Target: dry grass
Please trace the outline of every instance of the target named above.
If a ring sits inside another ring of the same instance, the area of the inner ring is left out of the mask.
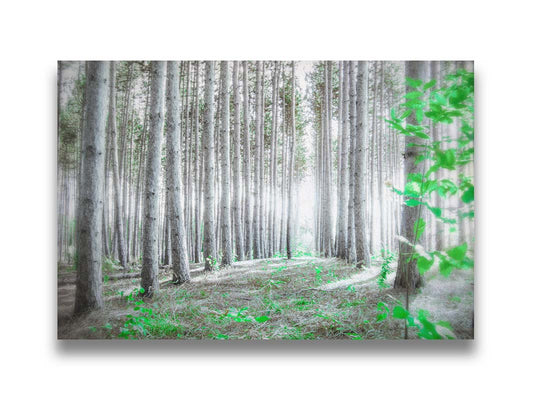
[[[344,339],[402,339],[403,323],[391,318],[376,322],[377,304],[383,301],[393,306],[396,299],[402,296],[392,289],[379,289],[375,279],[380,270],[378,266],[367,269],[357,269],[336,259],[322,259],[310,257],[301,257],[289,261],[281,258],[238,262],[233,267],[205,274],[202,265],[191,265],[192,282],[179,286],[171,285],[168,268],[160,273],[161,289],[152,299],[145,299],[145,304],[139,305],[152,313],[144,326],[146,331],[141,333],[142,328],[129,326],[131,337],[153,339]],[[129,316],[148,316],[148,312],[134,311],[136,298],[128,295],[140,284],[138,279],[107,280],[104,285],[105,308],[74,319],[70,318],[73,305],[74,285],[60,284],[58,294],[59,312],[58,338],[117,338],[128,322]],[[444,289],[446,295],[452,292]]]

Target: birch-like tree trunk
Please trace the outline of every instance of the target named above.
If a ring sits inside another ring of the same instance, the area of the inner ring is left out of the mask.
[[[347,244],[346,261],[350,264],[356,263],[355,230],[355,185],[356,163],[356,80],[355,76],[356,70],[356,63],[350,60],[349,65],[349,115],[350,137],[349,170],[349,187],[348,210],[347,235]]]
[[[150,296],[159,289],[158,273],[159,265],[158,249],[159,203],[159,192],[163,130],[164,98],[166,63],[160,61],[151,63],[151,75],[150,127],[145,178],[143,233],[143,246],[141,280],[141,286],[144,290],[146,296]]]
[[[292,213],[294,197],[293,180],[294,182],[294,162],[296,125],[295,124],[295,64],[293,60],[291,68],[292,69],[291,82],[291,134],[288,179],[288,200],[287,223],[287,234],[286,238],[287,254],[288,259],[292,259],[292,239],[291,235],[292,221]]]
[[[368,129],[368,65],[367,61],[359,61],[357,75],[356,117],[357,121],[356,140],[356,164],[354,180],[355,184],[354,190],[355,194],[354,214],[355,218],[356,260],[357,265],[364,263],[366,267],[370,267],[370,260],[368,234],[366,227],[366,181],[367,175],[366,160],[366,156]]]
[[[243,121],[244,125],[243,134],[243,156],[244,162],[243,166],[245,191],[244,196],[244,223],[245,227],[244,232],[244,242],[246,258],[251,259],[252,257],[253,241],[253,224],[252,201],[251,170],[251,165],[252,161],[251,156],[249,125],[249,107],[248,84],[248,65],[246,61],[243,61]]]
[[[195,146],[195,207],[194,211],[195,215],[194,220],[194,233],[195,237],[194,244],[194,262],[199,264],[201,257],[201,225],[200,221],[201,217],[201,195],[202,191],[201,186],[201,157],[200,142],[199,119],[199,101],[200,65],[199,61],[196,61],[196,72],[195,95],[196,99],[194,116],[195,120],[194,126]]]
[[[220,146],[221,156],[221,179],[222,183],[221,192],[221,250],[222,254],[221,267],[227,267],[231,266],[233,260],[231,222],[231,209],[230,194],[231,188],[230,165],[230,130],[229,117],[230,111],[229,88],[229,66],[227,61],[221,61],[221,86],[220,90],[221,102]]]
[[[149,99],[150,93],[148,90],[144,113],[143,124],[143,128],[142,132],[141,139],[138,169],[137,175],[136,194],[134,214],[133,246],[132,253],[135,260],[137,258],[138,240],[139,219],[141,194],[142,182],[144,167],[145,153],[145,144],[146,140],[148,115],[149,103]]]
[[[278,108],[278,63],[274,61],[273,80],[272,105],[272,133],[271,138],[270,187],[269,214],[268,232],[269,238],[269,257],[271,257],[276,250],[276,235],[277,195],[277,148]]]
[[[323,138],[323,181],[322,186],[323,200],[322,204],[323,210],[323,253],[326,258],[332,256],[332,217],[331,213],[332,209],[331,163],[331,147],[331,77],[331,63],[327,60],[324,65],[324,79],[325,83],[324,96],[324,105]]]
[[[86,107],[81,154],[81,168],[78,205],[79,228],[77,242],[77,274],[74,313],[80,314],[103,306],[102,291],[102,223],[105,153],[105,134],[106,112],[108,100],[108,85],[110,78],[110,67],[108,62],[87,62],[86,79]]]
[[[410,245],[401,239],[399,246],[399,252],[398,267],[394,283],[394,288],[405,288],[408,292],[422,285],[421,276],[417,267],[416,259],[413,259],[412,254],[415,251],[411,245],[416,243],[415,223],[420,217],[420,206],[409,207],[402,203],[401,210],[401,228],[400,235],[411,243]],[[404,174],[406,182],[409,174],[423,173],[423,163],[416,164],[415,161],[419,153],[419,148],[414,146],[423,144],[423,140],[415,136],[405,136],[404,163]],[[414,79],[419,79],[425,82],[427,75],[427,62],[417,61],[407,61],[405,73],[407,77]],[[419,125],[414,112],[407,119],[407,124]],[[415,91],[416,89],[408,88],[406,92]]]
[[[240,148],[241,147],[240,140],[241,131],[240,126],[240,102],[239,79],[239,61],[233,61],[233,100],[234,104],[233,137],[233,208],[233,228],[235,243],[235,247],[237,260],[244,260],[244,248],[242,235],[241,212],[241,178],[240,169],[241,165]]]
[[[179,284],[190,281],[189,264],[185,232],[184,225],[184,213],[182,202],[181,161],[181,148],[180,115],[179,111],[180,105],[180,96],[178,88],[178,67],[177,62],[167,62],[167,73],[166,104],[167,108],[166,123],[167,136],[166,145],[166,160],[167,164],[166,173],[166,179],[168,198],[168,202],[167,206],[170,219],[172,255],[171,259],[172,265],[172,282]]]
[[[261,187],[262,183],[261,178],[261,172],[262,167],[261,160],[261,115],[262,111],[261,104],[261,61],[256,61],[256,105],[255,132],[255,158],[254,189],[253,197],[254,197],[253,247],[254,259],[262,258],[261,235],[260,237],[262,231],[260,227],[262,219],[262,215],[260,213],[261,197]]]
[[[216,262],[215,239],[215,159],[214,136],[214,72],[215,66],[213,61],[205,61],[205,112],[203,137],[204,157],[204,182],[205,186],[204,191],[204,229],[203,252],[205,263],[205,270],[210,271],[213,269]]]
[[[110,71],[110,94],[108,120],[108,127],[112,142],[112,162],[113,174],[115,209],[115,226],[117,238],[117,244],[119,261],[123,268],[125,269],[127,265],[123,223],[123,209],[122,211],[123,202],[121,198],[121,192],[120,185],[118,149],[117,144],[116,110],[115,100],[116,94],[116,73],[115,62],[111,62]]]

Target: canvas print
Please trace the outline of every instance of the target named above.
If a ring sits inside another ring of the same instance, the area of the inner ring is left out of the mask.
[[[157,340],[439,340],[474,339],[474,64],[470,61],[62,61],[58,62],[57,205],[57,331],[59,339]]]

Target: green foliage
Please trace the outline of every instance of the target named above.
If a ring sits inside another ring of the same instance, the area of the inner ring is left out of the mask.
[[[378,302],[377,306],[377,310],[378,312],[376,316],[376,321],[379,322],[385,320],[388,316],[390,311],[388,306],[386,303],[382,302]]]
[[[442,321],[434,322],[430,321],[430,314],[427,310],[419,309],[416,317],[410,314],[406,309],[401,306],[396,306],[393,311],[393,318],[406,320],[408,326],[416,328],[418,337],[429,340],[454,339],[454,337],[451,333],[453,332],[451,325],[446,321]],[[439,333],[438,328],[440,326],[446,328],[450,333]]]
[[[385,120],[400,134],[408,136],[416,136],[426,141],[416,145],[421,151],[416,162],[430,160],[430,167],[424,175],[420,174],[409,176],[403,190],[394,189],[395,192],[405,197],[405,205],[412,206],[424,205],[440,219],[451,223],[455,223],[453,218],[441,218],[442,210],[432,207],[428,202],[420,199],[427,198],[434,190],[442,197],[459,193],[462,201],[466,204],[471,203],[474,199],[474,187],[470,181],[471,177],[462,177],[460,182],[456,183],[448,179],[436,180],[433,176],[439,169],[454,170],[459,166],[465,165],[473,162],[474,144],[473,112],[474,108],[474,82],[473,73],[461,70],[447,77],[450,84],[434,91],[435,80],[431,80],[422,86],[422,81],[406,77],[407,85],[419,90],[409,92],[404,96],[406,101],[399,106],[404,112],[398,117],[396,111],[392,108],[390,119]],[[455,141],[456,147],[450,147],[453,141],[449,139],[445,140],[449,148],[443,149],[443,142],[430,140],[430,126],[422,124],[424,116],[434,124],[443,123],[450,124],[457,118],[461,124],[460,137]],[[406,123],[406,118],[410,116],[414,111],[417,116],[417,125]]]
[[[133,309],[133,313],[126,315],[127,319],[120,331],[119,337],[127,339],[135,339],[139,337],[146,336],[150,327],[152,327],[154,320],[154,313],[152,308],[148,308],[144,306],[145,304],[143,300],[138,298],[139,295],[144,293],[143,287],[138,289],[134,289],[127,297],[127,301]]]
[[[384,255],[383,260],[381,264],[381,268],[380,273],[377,280],[378,287],[382,289],[389,287],[386,281],[388,275],[392,270],[391,263],[395,260],[396,256],[391,252],[387,250],[381,250]]]
[[[440,170],[455,170],[459,167],[473,163],[474,147],[474,130],[473,123],[474,101],[474,74],[464,70],[459,71],[446,77],[447,84],[435,90],[436,81],[432,80],[424,84],[422,81],[406,77],[406,84],[416,90],[408,92],[404,97],[405,101],[400,106],[401,115],[392,108],[390,118],[386,120],[393,129],[403,135],[423,139],[410,144],[419,150],[416,162],[428,162],[429,168],[424,173],[408,174],[403,190],[392,188],[395,193],[404,197],[404,204],[409,207],[425,207],[442,223],[451,225],[450,231],[455,231],[458,219],[451,215],[444,215],[442,208],[431,204],[430,197],[435,191],[441,198],[460,197],[467,211],[457,212],[457,218],[474,218],[474,210],[472,206],[474,199],[474,188],[472,177],[460,174],[458,180],[446,179],[438,179],[436,173]],[[455,269],[473,268],[473,260],[467,257],[468,244],[464,243],[459,246],[443,251],[426,252],[417,247],[415,256],[420,273],[426,273],[434,264],[438,265],[440,273],[447,277]],[[425,116],[434,126],[440,123],[449,124],[457,120],[461,127],[458,139],[454,140],[447,138],[443,141],[430,140],[430,125],[423,125]],[[414,246],[421,237],[427,225],[423,218],[419,218],[413,228]],[[407,123],[406,118],[415,112],[418,124]]]

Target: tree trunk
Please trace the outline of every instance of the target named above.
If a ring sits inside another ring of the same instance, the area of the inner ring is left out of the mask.
[[[271,139],[270,186],[269,217],[268,229],[269,241],[269,257],[272,257],[275,251],[276,235],[277,193],[277,141],[278,113],[278,63],[274,61],[273,82],[272,105],[272,130]]]
[[[204,194],[204,229],[203,252],[205,263],[205,270],[210,271],[213,269],[216,262],[215,241],[215,177],[215,168],[214,127],[213,123],[214,111],[214,70],[215,66],[213,61],[205,61],[205,125],[203,133],[204,161],[204,181],[205,185]]]
[[[229,116],[230,112],[229,95],[229,66],[227,61],[221,61],[221,89],[220,87],[221,104],[220,149],[221,153],[221,179],[222,183],[221,194],[221,234],[222,254],[221,267],[227,267],[231,266],[233,260],[232,248],[230,191],[231,189],[230,164],[230,137]]]
[[[368,232],[366,228],[366,155],[368,128],[368,65],[366,61],[358,61],[357,86],[356,117],[357,121],[356,140],[356,164],[354,180],[355,180],[355,185],[354,189],[355,195],[354,214],[355,218],[356,264],[359,265],[364,263],[366,267],[370,267],[370,257],[368,245]]]
[[[81,166],[82,164],[78,205],[79,226],[77,242],[77,274],[74,313],[77,314],[103,307],[102,290],[102,272],[101,268],[102,256],[102,222],[103,196],[105,158],[105,133],[106,113],[108,98],[108,85],[110,78],[109,62],[87,62],[86,81],[86,107],[81,156]]]
[[[253,197],[254,197],[254,217],[253,240],[253,251],[255,259],[262,258],[261,235],[262,230],[260,228],[262,217],[260,213],[261,195],[261,190],[260,186],[262,185],[261,176],[261,172],[262,167],[261,160],[261,115],[262,111],[261,104],[261,61],[256,61],[256,112],[255,135],[255,166],[254,181],[255,181]]]
[[[246,61],[243,61],[243,108],[244,136],[243,141],[244,175],[245,191],[244,217],[245,231],[244,236],[246,259],[252,259],[253,239],[253,216],[252,209],[251,164],[250,145],[249,122],[249,109],[248,86],[248,65]]]
[[[141,281],[141,285],[145,292],[145,295],[150,296],[159,289],[158,272],[159,265],[157,232],[159,224],[158,206],[159,202],[159,188],[163,131],[164,93],[166,63],[160,62],[151,62],[152,73],[151,84],[150,125],[145,178],[145,189],[143,231],[143,247]]]
[[[123,218],[122,206],[119,171],[118,160],[117,135],[115,98],[116,94],[115,84],[116,78],[115,62],[111,62],[110,89],[110,95],[108,121],[108,127],[112,140],[112,157],[114,189],[115,209],[115,226],[117,237],[117,244],[119,260],[120,263],[124,269],[127,267],[126,252],[124,237]]]
[[[233,219],[236,255],[237,260],[244,260],[244,248],[242,236],[241,213],[241,187],[240,166],[241,162],[240,151],[240,130],[240,104],[239,81],[239,61],[233,61],[233,90],[234,112],[233,149]]]
[[[350,133],[349,176],[349,189],[348,212],[347,235],[347,248],[346,261],[350,264],[356,263],[355,232],[355,193],[356,155],[356,81],[355,76],[356,64],[354,61],[350,61],[349,76],[349,117]]]
[[[422,281],[421,276],[418,270],[416,260],[412,260],[412,255],[415,251],[410,244],[400,241],[398,267],[393,288],[405,288],[408,292],[422,285]],[[404,165],[405,183],[409,174],[423,173],[423,163],[416,164],[415,161],[418,155],[418,148],[411,146],[423,144],[422,140],[415,136],[405,136]],[[410,243],[415,244],[415,224],[420,216],[420,206],[409,207],[402,203],[401,210],[401,236],[409,241]],[[415,61],[406,61],[406,76],[415,79],[426,81],[427,73],[427,62]],[[418,125],[414,112],[407,119],[407,124]],[[408,88],[407,92],[414,91],[417,89]]]
[[[291,88],[291,131],[290,152],[288,184],[288,200],[287,223],[287,236],[286,240],[287,252],[287,258],[292,259],[292,241],[291,232],[292,218],[291,220],[293,205],[293,187],[294,163],[295,141],[295,136],[296,132],[295,125],[295,64],[293,60],[292,65]]]
[[[181,139],[179,114],[180,98],[178,87],[178,67],[177,62],[168,62],[167,64],[167,91],[166,95],[167,115],[166,123],[167,135],[166,149],[167,173],[166,178],[168,197],[169,202],[167,206],[169,210],[170,223],[171,227],[172,267],[172,279],[174,283],[180,284],[190,280],[189,264],[184,225],[184,216],[182,204],[181,161]]]

